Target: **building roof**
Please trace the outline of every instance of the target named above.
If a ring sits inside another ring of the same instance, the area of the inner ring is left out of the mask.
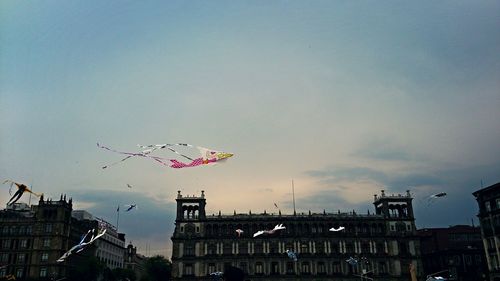
[[[492,185],[481,189],[476,191],[472,193],[475,197],[477,197],[481,194],[488,192],[489,192],[496,189],[500,189],[500,182],[497,183]]]

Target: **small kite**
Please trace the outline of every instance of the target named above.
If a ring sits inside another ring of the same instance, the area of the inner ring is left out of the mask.
[[[11,184],[11,188],[14,184],[16,185],[18,189],[8,202],[7,205],[11,205],[17,202],[21,197],[24,193],[24,192],[28,192],[38,197],[42,196],[43,194],[44,193],[37,194],[39,193],[35,193],[29,189],[26,185],[22,184],[10,180],[6,180],[2,183],[4,184],[10,182]]]
[[[129,184],[127,184],[128,189],[129,188],[131,188],[133,187]]]
[[[62,262],[72,254],[74,253],[78,253],[82,251],[89,245],[90,245],[96,240],[105,234],[106,230],[106,229],[99,233],[98,235],[94,236],[94,229],[88,231],[85,235],[83,235],[81,240],[78,244],[74,246],[60,257],[57,261],[58,262]],[[85,241],[87,237],[92,232],[92,236],[88,242],[85,242]]]
[[[138,156],[141,157],[150,158],[166,166],[177,169],[181,168],[192,167],[209,164],[214,164],[217,162],[221,162],[233,156],[234,154],[210,149],[183,143],[171,144],[140,145],[137,146],[144,150],[140,152],[124,152],[115,150],[97,143],[97,147],[120,154],[127,155],[126,157],[118,161],[102,167],[104,169],[124,161],[132,157]],[[166,149],[191,161],[188,163],[184,163],[174,159],[170,159],[149,155],[154,151],[160,149]],[[180,153],[172,148],[172,146],[180,146],[196,148],[200,151],[201,157],[193,158]]]
[[[352,266],[357,266],[358,262],[359,261],[355,258],[351,257],[345,261],[350,264]]]
[[[429,205],[439,198],[445,197],[448,194],[444,192],[439,192],[441,193],[438,193],[431,195],[427,198],[427,202],[428,204],[426,205]]]
[[[237,229],[235,230],[238,235],[239,238],[243,232],[244,234],[244,231],[240,229]]]
[[[429,277],[425,280],[428,281],[434,281],[443,280],[447,280],[446,278],[439,276],[435,276],[433,277]]]
[[[341,231],[345,229],[345,227],[341,226],[337,228],[335,228],[333,227],[329,229],[329,231],[336,232]]]
[[[278,205],[275,203],[274,202],[274,206],[278,209],[279,209]]]
[[[127,207],[126,212],[128,212],[135,208],[137,209],[137,204],[132,204],[128,205],[124,205]]]
[[[263,234],[272,234],[279,230],[282,230],[286,228],[286,227],[283,226],[283,224],[278,224],[271,230],[260,230],[253,234],[253,237],[256,237]]]
[[[291,250],[288,250],[287,248],[286,252],[289,258],[295,261],[296,263],[297,261],[297,257],[296,253]]]
[[[217,271],[219,272],[213,272],[208,275],[213,279],[211,280],[224,280],[222,279],[224,276],[223,272]]]

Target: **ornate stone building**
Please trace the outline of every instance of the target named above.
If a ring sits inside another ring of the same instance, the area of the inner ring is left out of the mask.
[[[72,199],[66,200],[66,195],[62,195],[58,201],[41,197],[37,205],[28,206],[24,203],[16,203],[0,211],[0,280],[12,274],[18,280],[30,279],[35,280],[54,280],[67,277],[72,269],[91,256],[95,256],[104,264],[111,269],[124,267],[125,244],[125,234],[117,233],[115,228],[110,224],[83,211],[72,212]],[[72,255],[62,263],[56,262],[67,250],[79,243],[82,237],[89,229],[96,229],[98,225],[105,226],[107,230],[105,235],[83,251]]]
[[[490,280],[495,281],[500,281],[500,182],[477,191],[473,193],[477,201],[479,208],[479,215],[478,213],[481,229],[481,234],[483,242],[486,259],[488,266]]]
[[[226,266],[233,266],[242,269],[246,274],[245,280],[313,280],[317,281],[330,280],[360,280],[360,275],[367,273],[372,279],[390,281],[409,280],[409,263],[415,265],[419,274],[421,268],[419,239],[416,232],[412,203],[412,198],[409,193],[387,196],[383,190],[380,196],[374,195],[375,212],[371,214],[344,213],[339,211],[338,213],[305,213],[288,215],[279,213],[245,214],[215,215],[207,216],[205,211],[206,201],[204,192],[199,196],[183,196],[179,190],[177,198],[177,213],[173,237],[172,272],[174,280],[210,280],[209,273],[223,271]],[[283,224],[287,229],[268,235],[262,235],[254,238],[252,234],[260,230],[271,229],[277,224]],[[298,256],[296,263],[286,255],[285,250],[293,250]],[[355,257],[361,262],[354,267],[345,261],[351,257]],[[338,232],[329,231],[330,228],[344,226],[346,230]],[[236,230],[240,229],[244,231],[239,238]]]
[[[96,221],[78,221],[71,217],[72,205],[72,199],[66,200],[66,196],[61,195],[59,201],[44,200],[43,196],[39,199],[39,204],[30,206],[24,203],[17,203],[10,206],[6,209],[0,211],[0,267],[0,278],[9,275],[14,275],[19,281],[27,278],[38,279],[49,279],[67,275],[69,268],[77,263],[84,256],[92,254],[92,250],[85,251],[80,255],[76,255],[70,261],[57,264],[56,260],[71,247],[79,242],[81,235],[89,229],[98,226]]]

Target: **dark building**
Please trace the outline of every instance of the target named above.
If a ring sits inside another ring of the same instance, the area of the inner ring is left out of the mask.
[[[313,280],[317,281],[336,280],[360,280],[360,275],[368,274],[378,280],[394,281],[410,279],[409,265],[413,264],[419,272],[421,268],[419,239],[415,227],[411,197],[409,193],[387,196],[383,190],[381,195],[374,198],[375,212],[366,214],[351,212],[328,213],[324,211],[319,213],[305,213],[288,215],[279,213],[243,214],[217,215],[207,216],[205,211],[206,201],[204,192],[199,196],[183,196],[179,190],[177,198],[177,213],[173,235],[172,272],[174,280],[211,280],[208,274],[219,271],[223,272],[225,268],[236,267],[245,272],[245,280]],[[271,229],[278,224],[282,224],[287,228],[272,234],[253,237],[254,233],[260,230]],[[293,250],[298,256],[297,262],[287,257],[286,250]],[[355,267],[345,261],[351,257],[355,258],[360,262]],[[346,230],[338,232],[329,231],[330,228],[344,226]],[[240,229],[244,232],[239,236],[235,229]]]
[[[124,264],[125,264],[125,268],[128,269],[133,270],[136,275],[136,280],[141,280],[141,277],[145,275],[145,269],[144,264],[145,266],[146,257],[142,255],[137,253],[137,248],[135,247],[130,243],[126,248]]]
[[[418,231],[421,241],[421,250],[424,273],[426,275],[433,275],[446,277],[449,280],[468,281],[473,280],[485,280],[488,271],[484,257],[483,246],[481,238],[480,228],[466,225],[458,225],[447,228],[425,228]]]
[[[483,242],[485,254],[489,272],[490,280],[495,281],[500,281],[500,183],[495,184],[477,191],[473,193],[477,201],[479,208],[479,215],[478,213],[481,229],[481,234]]]
[[[72,205],[72,199],[66,200],[66,196],[62,195],[59,201],[45,200],[41,197],[38,205],[29,206],[23,203],[17,203],[10,206],[6,209],[0,211],[0,265],[7,265],[0,269],[0,278],[13,274],[19,281],[27,278],[40,279],[46,279],[66,276],[70,267],[77,263],[79,259],[92,253],[91,249],[85,251],[68,262],[59,263],[55,262],[71,247],[79,242],[82,234],[91,228],[97,227],[97,222],[79,221],[71,217]]]
[[[68,276],[72,270],[84,260],[94,256],[111,269],[124,267],[125,241],[125,235],[117,233],[115,229],[103,220],[82,211],[73,214],[71,199],[66,200],[66,196],[61,195],[59,201],[45,200],[42,195],[37,205],[28,206],[24,203],[17,203],[9,206],[5,209],[0,211],[0,280],[5,277],[11,275],[15,276],[17,280],[33,279],[42,280],[56,280]],[[107,230],[105,235],[81,252],[73,254],[63,262],[58,263],[57,260],[72,247],[80,242],[82,235],[91,229],[96,229],[100,227]]]

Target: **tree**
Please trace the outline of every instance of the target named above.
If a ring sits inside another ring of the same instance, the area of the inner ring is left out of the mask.
[[[147,259],[145,263],[146,274],[146,278],[141,278],[141,280],[158,281],[167,281],[171,279],[171,271],[172,265],[170,261],[162,256],[158,255]]]
[[[93,256],[83,259],[78,263],[76,267],[70,269],[69,272],[68,279],[74,281],[90,281],[97,280],[98,276],[102,273],[105,267],[96,257]]]

